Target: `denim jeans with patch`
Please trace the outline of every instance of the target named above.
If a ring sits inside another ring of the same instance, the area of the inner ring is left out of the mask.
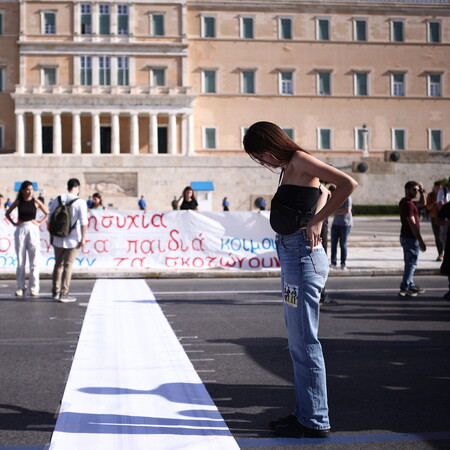
[[[277,235],[276,239],[278,256],[281,266],[282,295],[283,299],[285,320],[287,329],[290,354],[293,362],[296,399],[294,414],[301,424],[309,428],[318,429],[330,429],[328,410],[325,365],[321,345],[318,339],[320,294],[324,287],[329,271],[328,260],[322,245],[318,245],[311,253],[305,230],[300,230],[288,236]]]
[[[416,286],[413,280],[414,273],[417,265],[420,250],[419,246],[419,242],[417,239],[413,238],[400,237],[400,242],[403,248],[404,260],[404,272],[402,281],[400,285],[400,290],[408,290]]]

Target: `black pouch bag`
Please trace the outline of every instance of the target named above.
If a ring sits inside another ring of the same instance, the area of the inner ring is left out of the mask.
[[[270,225],[275,232],[281,235],[288,235],[307,225],[307,224],[314,214],[310,212],[306,215],[299,211],[283,204],[279,199],[277,195],[275,195],[272,200],[271,204],[270,219]]]

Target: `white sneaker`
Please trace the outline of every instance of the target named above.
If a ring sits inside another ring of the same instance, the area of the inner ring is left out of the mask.
[[[330,266],[330,270],[335,270],[337,268],[336,264],[331,264]]]
[[[347,268],[346,264],[341,264],[341,269],[343,270],[347,270]]]
[[[21,297],[24,296],[25,290],[23,289],[17,289],[15,292],[15,296]]]
[[[61,294],[59,298],[59,301],[64,303],[75,302],[77,300],[76,297],[73,297],[66,294],[65,295]]]
[[[35,290],[36,289],[31,289],[30,292],[31,296],[35,297],[39,295],[39,291]]]

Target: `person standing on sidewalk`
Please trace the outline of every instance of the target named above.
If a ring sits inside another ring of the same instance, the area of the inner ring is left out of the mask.
[[[413,278],[417,264],[419,255],[419,250],[426,251],[426,246],[421,235],[418,209],[416,205],[424,204],[424,193],[423,186],[419,183],[415,181],[408,181],[405,185],[405,197],[399,202],[401,224],[400,241],[403,249],[404,259],[404,271],[398,295],[402,297],[409,296],[416,296],[426,291],[415,285]],[[420,194],[419,201],[414,202],[418,194]]]
[[[431,192],[427,196],[426,203],[426,207],[430,220],[433,233],[438,254],[436,261],[443,261],[444,246],[441,240],[440,233],[440,227],[438,223],[438,216],[437,216],[439,209],[437,203],[437,195],[442,187],[441,181],[436,181]]]
[[[52,277],[52,294],[54,300],[58,300],[64,303],[77,301],[75,297],[69,296],[69,289],[72,276],[72,268],[79,250],[85,243],[85,239],[88,222],[87,209],[86,201],[79,199],[80,188],[80,184],[79,180],[75,178],[68,179],[67,187],[68,193],[61,195],[53,202],[50,211],[50,217],[54,213],[60,202],[64,204],[70,203],[70,210],[71,220],[70,233],[65,237],[51,236],[51,243],[54,247],[55,259],[55,264]]]
[[[16,228],[14,234],[17,257],[17,263],[16,278],[17,288],[15,295],[21,297],[25,295],[26,287],[25,275],[27,255],[29,260],[30,272],[29,278],[31,296],[38,296],[40,287],[39,272],[40,240],[39,226],[45,222],[48,216],[48,209],[41,201],[33,196],[33,184],[27,180],[22,183],[18,193],[17,199],[11,205],[6,212],[6,217]],[[11,217],[11,214],[15,208],[18,208],[18,217],[15,223]],[[36,220],[37,212],[38,208],[45,215],[40,220]]]
[[[301,148],[278,126],[269,122],[257,122],[247,130],[243,142],[245,151],[253,160],[271,170],[281,171],[280,184],[271,205],[270,223],[275,232],[278,257],[281,267],[281,283],[284,314],[287,329],[289,349],[294,368],[295,406],[293,414],[271,421],[269,425],[277,436],[300,438],[306,437],[325,438],[330,436],[330,429],[326,382],[326,372],[322,349],[318,336],[320,308],[320,294],[325,285],[329,269],[327,257],[321,243],[320,235],[323,221],[338,208],[357,186],[356,181],[341,171],[322,162]],[[319,179],[327,180],[337,186],[334,194],[319,211],[319,198],[323,195]]]
[[[331,269],[336,269],[337,263],[337,249],[338,241],[340,244],[340,255],[341,269],[346,271],[347,267],[346,265],[347,255],[347,239],[353,224],[352,207],[352,200],[349,196],[335,213],[331,229]]]

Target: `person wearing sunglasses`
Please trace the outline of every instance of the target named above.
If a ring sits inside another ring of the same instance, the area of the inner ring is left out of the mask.
[[[425,292],[425,290],[419,287],[414,283],[413,276],[418,263],[419,251],[426,251],[426,246],[421,235],[420,230],[418,206],[425,204],[423,186],[419,183],[415,181],[409,181],[404,185],[405,193],[405,197],[399,202],[401,225],[400,242],[403,249],[404,259],[404,271],[398,295],[402,297],[412,297]]]
[[[323,222],[331,214],[335,212],[357,187],[357,182],[347,174],[321,161],[299,146],[278,126],[269,122],[257,122],[251,126],[245,134],[243,142],[246,153],[259,164],[273,171],[281,172],[279,186],[271,205],[270,223],[276,233],[276,246],[281,269],[282,299],[290,353],[294,368],[295,406],[291,415],[271,421],[269,425],[277,436],[300,438],[304,437],[325,438],[330,436],[330,428],[326,383],[326,374],[322,348],[318,338],[320,299],[329,271],[328,260],[322,245],[320,236]],[[326,180],[336,186],[334,194],[327,200],[327,191],[320,184],[321,179]]]

